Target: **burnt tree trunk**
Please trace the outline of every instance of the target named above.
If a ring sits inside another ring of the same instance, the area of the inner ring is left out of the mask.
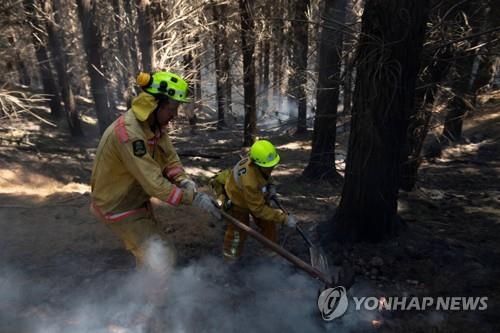
[[[45,2],[46,25],[49,43],[58,78],[59,87],[60,87],[66,113],[66,117],[71,135],[76,136],[83,136],[81,125],[80,117],[76,108],[75,100],[71,86],[71,80],[67,70],[67,60],[65,50],[66,50],[63,32],[61,28],[62,24],[59,12],[61,6],[59,0],[49,0]]]
[[[255,76],[255,70],[254,55],[255,47],[254,24],[253,16],[251,15],[253,8],[253,0],[239,0],[240,13],[241,17],[241,34],[243,61],[244,98],[244,108],[245,112],[244,127],[244,138],[243,145],[248,146],[252,145],[255,139],[256,133],[256,99]]]
[[[223,46],[224,40],[223,31],[224,27],[221,21],[222,15],[226,15],[222,11],[221,5],[213,1],[211,3],[213,19],[215,23],[213,39],[214,37],[214,51],[216,86],[216,94],[218,118],[217,128],[220,129],[224,128],[226,124],[225,121],[226,99],[224,85],[224,75],[222,67],[223,55]]]
[[[87,60],[87,69],[90,77],[91,89],[95,104],[99,128],[102,134],[112,121],[112,116],[108,108],[107,99],[107,85],[106,80],[102,74],[102,62],[100,50],[102,43],[102,39],[101,34],[96,22],[96,1],[82,0],[76,0],[78,11],[78,15],[81,23],[83,36],[83,42]]]
[[[114,13],[114,22],[116,33],[117,43],[119,55],[119,59],[122,64],[121,70],[119,72],[118,76],[119,80],[118,85],[118,92],[119,96],[126,100],[128,97],[128,82],[130,75],[130,65],[129,54],[128,49],[125,47],[124,26],[122,15],[121,12],[120,0],[113,0],[112,5]]]
[[[357,61],[357,73],[345,180],[340,204],[333,219],[333,236],[340,240],[369,241],[380,241],[395,234],[397,227],[397,204],[403,148],[406,144],[408,123],[414,109],[415,84],[418,71],[427,15],[429,0],[416,1],[412,0],[367,0],[362,19],[362,32]]]
[[[281,20],[277,19],[273,24],[272,35],[274,40],[272,53],[273,63],[273,70],[272,70],[274,94],[277,95],[281,94],[281,69],[283,62],[283,54],[284,54],[282,46],[283,40],[283,24]]]
[[[154,66],[153,57],[153,22],[154,24],[153,17],[151,10],[151,4],[149,0],[137,0],[138,28],[139,26],[138,36],[139,46],[141,54],[142,71],[148,72],[152,71]]]
[[[470,89],[474,95],[473,105],[475,106],[477,102],[477,97],[480,92],[492,82],[493,74],[495,70],[495,63],[497,60],[499,47],[499,43],[492,43],[491,37],[487,35],[483,35],[480,39],[480,43],[490,43],[479,49],[481,54],[477,54],[475,60],[475,71],[471,78],[470,84],[471,88]],[[482,32],[500,26],[500,7],[498,5],[496,0],[489,0],[484,10],[485,16],[481,29]]]
[[[191,129],[191,133],[195,133],[196,129],[197,119],[197,113],[202,111],[202,102],[201,79],[201,60],[198,51],[194,51],[195,55],[193,60],[193,64],[194,68],[193,69],[195,73],[194,78],[194,96],[192,97],[194,100],[194,111],[192,117],[189,118],[189,122]],[[195,42],[199,44],[199,38],[195,36]]]
[[[138,63],[137,45],[136,40],[136,35],[134,30],[135,24],[134,13],[132,10],[131,0],[124,0],[124,10],[126,15],[128,28],[127,31],[127,39],[128,47],[130,54],[130,56],[132,75],[138,74],[136,73],[139,72]]]
[[[256,42],[256,53],[255,57],[256,61],[256,93],[257,115],[263,115],[265,110],[263,104],[263,91],[264,93],[263,86],[263,80],[264,58],[264,41],[260,39],[260,42]],[[264,13],[260,15],[265,15]],[[259,39],[259,37],[256,38]]]
[[[273,99],[273,103],[275,106],[275,112],[279,121],[279,115],[281,110],[282,98],[281,91],[282,93],[282,77],[283,73],[282,69],[286,52],[284,52],[284,31],[285,27],[283,18],[285,14],[283,8],[283,0],[272,1],[271,13],[277,17],[277,19],[271,22],[272,26],[271,30],[273,42],[272,45],[272,71]]]
[[[199,51],[195,51],[196,53],[194,57],[194,68],[195,72],[194,89],[195,90],[194,95],[197,107],[201,111],[202,96],[201,79],[201,74],[202,62],[201,58],[200,53]],[[195,43],[199,44],[200,42],[199,37],[195,35]],[[194,124],[196,123],[196,117],[195,117],[193,125]]]
[[[347,0],[326,0],[319,49],[319,74],[317,92],[317,108],[314,123],[314,129],[312,141],[312,148],[309,163],[303,173],[305,177],[316,179],[320,179],[324,178],[329,179],[340,176],[335,169],[335,149],[337,114],[337,109],[339,102],[340,75],[341,69],[342,39],[342,33],[341,29],[345,19],[345,12]]]
[[[358,20],[355,11],[356,0],[349,0],[346,6],[346,23],[350,28],[345,35],[343,39],[344,55],[344,63],[343,86],[343,108],[342,115],[347,116],[351,113],[352,103],[352,98],[354,71],[354,65],[355,47],[357,42],[356,33],[360,25],[354,23]]]
[[[223,75],[223,82],[225,101],[225,113],[232,113],[232,84],[231,65],[230,61],[231,53],[231,45],[228,34],[228,21],[227,17],[228,13],[228,7],[227,3],[220,3],[220,13],[222,33],[221,63],[221,68]]]
[[[309,0],[298,0],[294,2],[294,19],[292,22],[292,29],[293,33],[292,44],[291,65],[293,70],[293,73],[289,80],[289,84],[292,100],[297,102],[298,115],[297,122],[297,128],[296,133],[299,134],[306,132],[307,128],[307,101],[305,89],[307,82],[307,63],[308,41],[308,26],[306,12],[309,5]]]
[[[264,113],[267,109],[269,104],[269,93],[270,77],[269,79],[270,71],[270,41],[271,40],[267,39],[263,41],[263,57],[262,80],[262,96],[263,94],[262,109]]]
[[[24,4],[27,14],[27,22],[31,29],[32,41],[35,49],[35,53],[42,83],[44,93],[50,97],[49,104],[51,111],[51,115],[56,118],[60,117],[62,113],[61,105],[61,101],[55,80],[53,75],[49,58],[47,52],[46,44],[41,32],[43,29],[41,28],[39,16],[35,7],[35,0],[24,0]]]
[[[454,90],[454,95],[448,103],[448,109],[445,118],[444,126],[442,134],[441,139],[444,145],[448,145],[450,143],[456,143],[460,141],[462,137],[462,133],[463,121],[469,108],[469,104],[465,101],[465,97],[458,95],[462,93],[458,90]]]
[[[494,43],[495,40],[490,36],[483,35],[480,39],[480,43],[484,42],[489,43],[480,49],[482,54],[478,54],[476,58],[477,68],[475,75],[471,79],[471,90],[474,94],[474,105],[476,105],[478,94],[485,88],[491,89],[495,76],[495,64],[498,60],[499,47],[499,43]],[[500,26],[500,7],[496,0],[489,0],[486,5],[484,22],[481,29],[483,31],[492,29]]]
[[[189,91],[190,95],[196,92],[197,86],[197,71],[196,64],[195,60],[197,56],[196,54],[196,50],[192,50],[183,54],[183,59],[185,71],[190,74],[186,75],[193,78],[193,80],[190,80],[190,87]],[[191,133],[194,134],[196,129],[196,115],[197,101],[196,97],[192,96],[190,98],[191,101],[184,107],[184,111],[185,115],[188,119],[188,121],[191,126]],[[186,36],[184,39],[184,48],[187,45],[193,44],[192,40]]]
[[[479,44],[480,36],[467,41],[465,45],[456,45],[454,57],[451,88],[453,96],[449,102],[443,130],[441,137],[441,142],[445,145],[458,142],[462,139],[462,131],[463,121],[466,114],[470,107],[469,101],[473,99],[474,92],[471,91],[472,86],[468,83],[473,71],[474,55],[476,54],[465,49],[469,48],[473,48]],[[462,18],[464,27],[470,26],[470,30],[469,34],[473,35],[479,31],[482,21],[486,20],[484,10],[477,11],[483,5],[481,0],[468,1],[461,5],[458,14]]]
[[[216,65],[218,68],[216,72],[217,88],[217,95],[219,118],[218,128],[225,126],[225,115],[231,112],[232,94],[230,55],[227,27],[228,22],[227,17],[227,3],[220,3],[218,4],[212,3],[213,14],[216,25],[214,39],[216,58]]]
[[[21,55],[20,48],[16,46],[17,39],[15,35],[14,34],[10,36],[9,35],[8,40],[10,47],[14,50],[15,56],[15,66],[17,71],[19,75],[19,84],[29,86],[31,83],[31,78],[29,74],[28,69],[24,61],[24,57]]]

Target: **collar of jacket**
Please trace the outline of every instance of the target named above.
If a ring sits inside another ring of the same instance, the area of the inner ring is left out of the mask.
[[[144,132],[147,139],[149,140],[154,138],[158,139],[163,136],[166,132],[166,130],[165,128],[161,128],[154,133],[151,129],[150,125],[147,120],[145,121],[138,121],[141,127]]]
[[[145,121],[141,121],[135,116],[135,112],[131,109],[129,109],[126,116],[128,122],[136,122],[135,128],[139,127],[140,129],[144,134],[144,138],[147,140],[151,140],[155,138],[158,139],[164,135],[168,131],[164,128],[163,128],[155,134],[151,129],[149,124],[147,120]]]
[[[259,187],[261,187],[267,185],[268,181],[264,176],[257,165],[250,161],[247,163],[248,167],[251,171],[250,173],[252,174],[255,179]]]

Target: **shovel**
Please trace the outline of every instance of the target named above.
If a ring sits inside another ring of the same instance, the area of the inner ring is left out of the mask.
[[[320,246],[314,244],[301,227],[297,224],[295,229],[302,237],[309,247],[309,250],[311,266],[320,271],[328,275],[331,275],[333,270],[332,281],[334,286],[343,286],[347,291],[354,283],[354,272],[351,266],[345,263],[340,267],[334,267],[331,271],[328,264],[328,260],[326,254]],[[287,214],[288,212],[277,198],[272,198],[273,202],[277,205],[277,207]],[[285,238],[282,245],[283,247],[290,233],[285,235]],[[329,288],[332,286],[327,284],[324,289]],[[322,292],[319,289],[318,295]]]
[[[296,225],[295,229],[302,237],[309,247],[309,251],[311,266],[327,274],[331,273],[330,272],[327,258],[322,248],[315,245],[300,226]],[[279,209],[288,214],[288,212],[277,199],[272,199]],[[282,244],[283,246],[286,241],[286,237]]]
[[[267,248],[268,248],[275,252],[293,264],[307,273],[314,278],[324,282],[327,288],[334,287],[336,280],[332,277],[327,276],[324,272],[308,264],[301,259],[291,253],[280,246],[276,243],[270,240],[255,230],[239,221],[221,209],[221,215],[227,220],[239,229],[247,233],[247,234],[261,243]]]

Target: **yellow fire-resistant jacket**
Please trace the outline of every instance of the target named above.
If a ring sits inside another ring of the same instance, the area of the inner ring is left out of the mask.
[[[249,158],[245,158],[235,165],[225,185],[227,195],[233,204],[242,208],[248,209],[253,216],[259,219],[272,221],[278,223],[284,223],[286,220],[286,214],[280,210],[270,207],[265,200],[266,196],[267,186],[271,180],[265,178],[256,165],[252,163]]]
[[[148,123],[139,121],[136,117],[132,108],[109,126],[104,133],[97,149],[91,180],[91,195],[93,203],[104,214],[118,214],[143,207],[150,197],[155,197],[177,207],[181,203],[190,204],[193,199],[183,195],[183,190],[176,186],[181,180],[188,178],[183,169],[179,158],[168,135],[162,131],[155,134],[151,130]]]

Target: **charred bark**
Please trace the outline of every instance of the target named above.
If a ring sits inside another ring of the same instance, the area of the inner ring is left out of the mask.
[[[129,97],[127,96],[128,90],[128,81],[131,73],[129,55],[128,49],[125,46],[124,26],[121,11],[120,0],[113,0],[112,4],[114,12],[114,21],[117,40],[118,51],[119,53],[119,58],[122,63],[123,67],[121,67],[120,73],[118,76],[119,80],[118,87],[118,92],[119,96],[126,100]]]
[[[262,108],[264,112],[267,110],[269,104],[268,101],[269,93],[270,77],[270,42],[267,38],[263,43],[263,57],[262,80],[262,87],[263,103]]]
[[[95,104],[99,128],[102,134],[111,122],[112,117],[107,104],[107,85],[105,77],[102,74],[102,62],[100,50],[102,43],[101,33],[97,25],[96,18],[96,1],[86,0],[76,0],[78,11],[78,15],[81,23],[83,36],[83,42],[87,60],[87,69],[90,77],[91,89]]]
[[[76,105],[67,69],[66,46],[65,48],[64,37],[61,27],[61,19],[59,13],[61,6],[59,0],[49,0],[45,2],[44,9],[46,17],[46,23],[48,38],[53,60],[57,73],[59,86],[61,90],[61,94],[63,99],[66,116],[67,121],[71,135],[76,136],[83,136],[81,125],[80,117],[76,108]]]
[[[221,18],[223,37],[222,49],[221,58],[221,68],[223,75],[223,82],[225,101],[225,113],[232,113],[232,80],[230,59],[231,55],[231,49],[228,34],[227,8],[227,4],[223,3],[221,6]]]
[[[202,98],[201,77],[201,71],[202,65],[201,58],[199,53],[198,52],[194,58],[194,60],[195,80],[194,87],[195,92],[194,93],[197,109],[201,109]],[[195,36],[195,42],[199,44],[200,41],[198,36]],[[192,124],[193,126],[196,122],[196,113]]]
[[[183,57],[185,69],[194,77],[194,85],[191,81],[190,86],[190,93],[197,94],[197,89],[199,89],[198,72],[198,63],[196,60],[198,57],[195,50],[185,53]],[[191,97],[191,102],[184,107],[184,112],[188,119],[188,121],[191,127],[191,133],[195,134],[196,126],[196,111],[199,100],[194,96]],[[184,44],[188,45],[192,42],[186,36]],[[199,43],[197,39],[195,39],[195,43]]]
[[[154,32],[153,23],[154,23],[153,16],[151,10],[151,6],[150,1],[146,0],[137,0],[137,5],[138,27],[139,27],[138,36],[139,46],[141,53],[142,70],[147,72],[151,72],[154,66],[153,57],[153,30]]]
[[[272,24],[272,34],[273,38],[272,49],[272,65],[273,99],[275,105],[277,116],[281,112],[282,96],[282,78],[283,70],[282,72],[283,63],[287,61],[285,59],[286,53],[283,46],[285,38],[284,39],[284,34],[283,11],[275,10],[281,6],[282,6],[282,1],[275,1],[272,10],[273,13],[277,13],[278,18]]]
[[[479,36],[469,40],[464,45],[460,46],[456,45],[455,47],[451,86],[453,95],[448,104],[448,109],[441,138],[441,142],[445,145],[458,142],[462,139],[462,131],[463,121],[472,104],[470,102],[473,98],[474,93],[472,87],[469,83],[473,70],[474,57],[475,53],[472,53],[466,49],[476,47],[480,39]],[[475,0],[462,3],[458,15],[462,18],[464,27],[470,27],[469,35],[473,35],[479,31],[482,21],[486,19],[484,10],[480,10],[483,6],[482,1]]]
[[[17,37],[13,34],[7,38],[10,48],[14,51],[15,57],[14,59],[15,67],[18,73],[19,83],[22,85],[27,85],[27,86],[31,84],[31,78],[28,72],[28,70],[20,51],[20,48],[16,46]],[[12,63],[9,67],[13,68]]]
[[[359,29],[359,24],[354,24],[357,20],[357,16],[355,12],[356,0],[349,0],[346,6],[346,22],[350,28],[348,32],[345,35],[343,40],[344,50],[344,58],[343,91],[343,109],[342,114],[346,116],[350,115],[352,106],[353,78],[354,80],[354,67],[355,49],[357,42],[356,33]]]
[[[323,20],[323,24],[319,49],[319,74],[317,92],[317,108],[314,123],[314,129],[312,141],[312,148],[309,163],[303,173],[305,177],[316,179],[332,179],[340,176],[335,169],[335,149],[337,114],[337,109],[339,102],[340,75],[341,69],[342,39],[343,38],[341,29],[345,19],[346,0],[326,0],[325,7],[325,15]]]
[[[51,66],[47,51],[46,44],[42,35],[40,32],[41,30],[40,19],[35,7],[35,0],[24,0],[24,4],[27,14],[27,21],[31,29],[32,41],[35,49],[35,53],[37,60],[37,66],[40,72],[44,93],[50,97],[49,104],[51,111],[51,115],[56,118],[60,117],[62,113],[61,105],[61,101],[55,80],[53,75]]]
[[[217,3],[213,1],[211,3],[213,18],[215,22],[214,37],[214,49],[216,72],[216,95],[218,110],[218,124],[217,126],[219,129],[225,127],[225,117],[226,113],[231,112],[231,100],[232,89],[231,84],[229,43],[227,33],[227,3]]]
[[[274,94],[277,95],[281,93],[281,82],[282,76],[281,78],[282,73],[281,69],[283,61],[283,57],[284,53],[282,48],[283,38],[283,25],[280,20],[276,21],[273,26],[273,40],[274,40],[272,53],[273,61],[273,80]]]
[[[470,104],[466,102],[465,97],[459,96],[457,91],[455,91],[455,94],[448,103],[448,110],[446,114],[445,119],[443,131],[441,139],[444,145],[451,143],[455,143],[459,142],[462,138],[462,133],[463,121],[469,108]],[[473,97],[469,95],[469,98]]]
[[[217,105],[218,119],[217,128],[220,129],[225,127],[225,113],[226,107],[225,105],[226,101],[223,83],[222,58],[222,48],[223,40],[222,31],[223,29],[221,19],[221,5],[216,3],[213,0],[211,3],[213,19],[215,23],[214,34],[213,36],[214,40],[214,51],[216,86],[216,95]]]
[[[340,240],[369,241],[380,241],[395,234],[397,227],[397,200],[400,183],[400,168],[407,137],[409,119],[415,111],[413,107],[416,81],[419,65],[429,1],[395,0],[386,1],[368,0],[363,13],[362,32],[357,61],[357,74],[345,179],[340,204],[333,219],[333,236]]]
[[[484,34],[479,37],[479,44],[484,46],[477,48],[470,80],[469,83],[469,89],[473,95],[472,105],[476,107],[478,95],[490,84],[493,74],[495,65],[494,65],[497,60],[497,56],[500,50],[499,44],[492,41],[492,36],[488,34]],[[484,19],[481,20],[480,27],[480,31],[487,31],[500,26],[500,8],[495,0],[490,0],[484,2],[483,15]]]
[[[297,102],[298,108],[297,129],[296,133],[299,134],[305,133],[307,129],[307,100],[305,91],[305,87],[307,83],[307,77],[306,73],[307,67],[308,37],[308,26],[306,12],[309,5],[309,0],[298,0],[294,2],[294,19],[292,22],[292,28],[293,34],[292,45],[291,64],[293,71],[293,73],[289,81],[289,84],[292,100]]]
[[[128,27],[127,32],[127,41],[129,52],[130,52],[131,68],[133,75],[139,71],[138,66],[138,56],[137,51],[136,38],[134,28],[135,25],[134,14],[132,10],[131,1],[133,0],[124,0],[124,9],[127,19],[127,23]]]
[[[244,129],[244,137],[243,146],[249,146],[254,142],[256,134],[256,104],[255,71],[254,54],[255,48],[254,25],[253,17],[251,14],[253,7],[253,0],[239,0],[240,13],[241,17],[241,35],[243,59],[244,85],[244,108],[245,112]]]

